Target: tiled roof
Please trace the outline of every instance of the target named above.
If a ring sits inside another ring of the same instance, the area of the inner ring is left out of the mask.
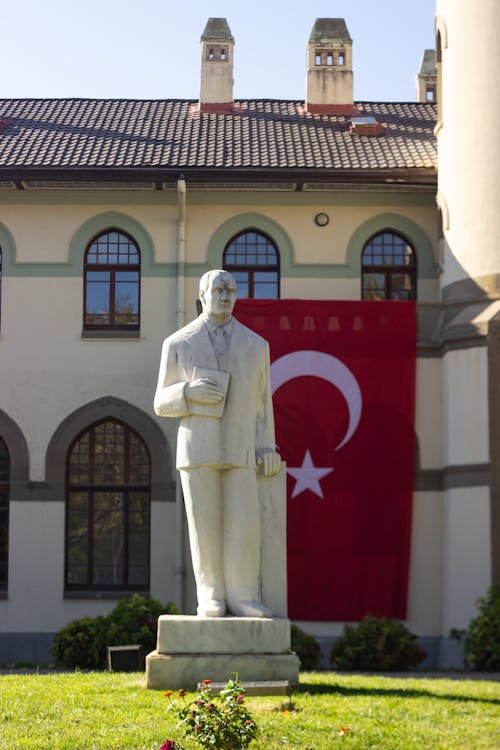
[[[318,18],[317,17],[308,42],[314,42],[343,41],[353,43],[349,33],[344,18]]]
[[[360,135],[349,132],[350,118],[306,113],[303,102],[279,100],[237,100],[230,114],[199,113],[196,101],[187,100],[0,99],[0,175],[6,171],[33,169],[102,169],[163,170],[167,169],[296,170],[355,170],[434,169],[437,162],[434,133],[435,105],[428,103],[354,103],[361,115],[373,117],[386,127],[383,135]]]
[[[423,55],[419,75],[428,76],[437,76],[436,57],[436,49],[426,49]]]
[[[225,41],[230,40],[234,42],[229,26],[225,18],[209,18],[200,40],[205,40],[205,39]]]

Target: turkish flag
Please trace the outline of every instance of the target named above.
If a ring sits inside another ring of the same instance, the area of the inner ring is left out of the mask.
[[[345,302],[297,300],[239,300],[235,310],[235,317],[269,341],[277,447],[287,465],[287,527],[289,616],[294,620],[358,621],[367,614],[405,619],[406,613],[411,524],[413,475],[416,332],[416,307],[412,302]]]

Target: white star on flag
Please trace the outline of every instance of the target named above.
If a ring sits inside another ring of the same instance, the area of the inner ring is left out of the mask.
[[[324,496],[319,481],[335,469],[327,467],[315,467],[309,450],[307,450],[304,456],[303,462],[301,467],[291,468],[287,468],[287,471],[296,481],[291,497],[293,498],[305,490],[308,489],[322,499]]]

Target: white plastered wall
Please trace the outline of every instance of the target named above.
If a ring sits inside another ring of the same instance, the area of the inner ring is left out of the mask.
[[[413,505],[409,585],[408,610],[407,618],[409,629],[422,636],[436,636],[441,634],[441,606],[443,563],[443,500],[441,491],[426,489],[414,492]],[[439,471],[442,467],[442,414],[443,408],[441,366],[441,360],[437,358],[417,358],[415,433],[418,444],[420,465],[418,469],[424,477],[428,471]]]
[[[444,561],[443,610],[442,629],[443,635],[448,635],[451,628],[466,628],[471,620],[477,613],[475,605],[477,598],[484,595],[491,584],[490,498],[488,486],[473,488],[454,488],[444,492]]]
[[[488,402],[488,353],[486,347],[473,347],[447,352],[443,358],[443,385],[444,407],[443,411],[444,429],[444,462],[446,466],[455,466],[487,463],[489,459]]]
[[[67,416],[84,404],[109,395],[127,401],[155,420],[152,404],[162,340],[174,327],[176,280],[168,277],[143,277],[141,281],[141,334],[139,339],[82,339],[83,286],[81,277],[42,276],[34,274],[25,276],[4,274],[2,281],[2,326],[0,334],[0,406],[21,430],[28,444],[31,482],[44,482],[47,447],[56,429]],[[18,500],[13,495],[10,505],[8,598],[0,603],[0,632],[52,632],[71,619],[108,612],[117,603],[108,599],[64,599],[64,506],[63,502]],[[145,226],[153,241],[156,261],[175,262],[177,206],[119,206],[98,202],[80,205],[13,205],[3,207],[2,219],[16,241],[17,262],[67,262],[70,243],[79,227],[93,217],[112,211],[125,214]],[[169,502],[153,502],[151,509],[151,594],[164,602],[174,599],[175,505]],[[175,446],[175,424],[160,422],[170,445]]]
[[[0,632],[29,633],[51,633],[73,619],[107,613],[115,606],[116,601],[105,599],[64,599],[64,504],[60,502],[16,502],[14,497],[10,505],[9,572],[9,597],[0,605]],[[151,595],[164,603],[175,599],[173,579],[175,540],[175,505],[168,502],[153,502],[151,508]]]
[[[488,486],[455,487],[448,488],[444,495],[444,576],[443,599],[443,633],[447,633],[451,627],[466,627],[470,619],[476,614],[475,600],[484,594],[491,583],[491,545],[490,530],[491,526],[490,495]],[[489,462],[488,421],[488,367],[486,346],[447,352],[443,362],[444,394],[444,429],[445,465],[451,471],[465,465],[472,472],[475,465],[479,469]]]
[[[495,0],[437,0],[436,12],[442,43],[442,127],[438,130],[439,176],[439,190],[447,205],[449,217],[449,228],[445,230],[445,261],[442,285],[499,272],[498,237],[500,233],[500,213],[498,209],[498,196],[500,192],[500,140],[498,136],[498,124],[500,120],[500,98],[496,93],[498,89],[498,72],[500,68],[500,47],[498,43],[498,30],[500,26],[500,4]]]
[[[409,583],[407,624],[411,631],[421,636],[441,636],[442,586],[443,556],[443,501],[441,492],[429,491],[427,492],[415,492],[413,496],[413,505]]]
[[[276,205],[264,202],[252,204],[246,203],[219,206],[215,208],[213,204],[193,204],[188,190],[187,225],[187,241],[189,249],[189,260],[196,262],[205,262],[207,241],[219,228],[225,222],[236,216],[247,213],[258,214],[270,218],[285,229],[293,245],[295,256],[294,260],[298,263],[315,263],[320,264],[345,263],[346,249],[355,230],[365,222],[381,214],[397,214],[418,224],[433,241],[437,241],[437,231],[435,210],[433,206],[402,206],[392,202],[388,199],[387,203],[379,205],[355,205],[355,197],[352,205],[334,205],[324,202],[324,194],[317,194],[317,201],[310,205],[301,205],[292,194],[288,205]],[[330,221],[325,227],[319,227],[313,220],[318,212],[328,213]],[[196,193],[192,193],[193,201],[200,200]]]
[[[127,401],[153,418],[152,402],[163,335],[168,314],[157,314],[175,294],[175,280],[155,278],[142,279],[143,324],[140,340],[117,340],[81,339],[81,280],[70,278],[37,278],[9,277],[4,280],[4,287],[0,379],[1,407],[16,423],[28,443],[31,481],[45,481],[45,458],[48,445],[56,429],[66,417],[81,406],[108,395]],[[64,556],[64,506],[62,502],[18,500],[12,495],[10,505],[9,532],[9,577],[8,600],[0,602],[0,632],[52,632],[74,618],[108,612],[117,603],[112,600],[73,600],[63,598]],[[175,559],[175,504],[170,502],[153,502],[151,509],[151,595],[164,602],[175,599],[174,577]],[[168,420],[158,421],[167,435],[169,444],[175,446],[175,425]],[[31,305],[24,316],[19,316],[17,300],[29,297]],[[163,322],[155,328],[147,325],[156,317]]]
[[[67,262],[70,244],[77,230],[89,220],[102,214],[113,213],[122,214],[135,220],[147,229],[154,246],[156,262],[175,262],[177,250],[177,205],[169,193],[163,205],[152,199],[151,205],[144,205],[144,200],[129,200],[123,195],[123,202],[109,201],[89,193],[75,193],[74,202],[67,202],[67,194],[64,193],[65,202],[57,203],[57,195],[48,194],[46,198],[37,192],[30,203],[22,202],[2,205],[1,221],[9,230],[15,240],[18,262]]]
[[[2,327],[2,366],[0,370],[0,393],[9,395],[2,407],[21,429],[28,443],[30,455],[30,478],[34,481],[44,481],[46,448],[53,434],[61,422],[77,408],[98,398],[111,395],[129,402],[153,417],[152,398],[155,386],[164,327],[148,324],[158,312],[166,328],[167,315],[161,313],[167,299],[175,300],[175,281],[171,279],[152,278],[142,279],[143,321],[140,339],[119,340],[99,339],[81,339],[82,280],[74,278],[9,277],[4,280]],[[19,299],[30,299],[30,307],[19,308]]]
[[[176,278],[144,275],[141,282],[141,332],[139,340],[81,339],[83,288],[81,276],[42,276],[5,274],[2,280],[2,316],[0,336],[0,407],[17,425],[28,442],[31,481],[44,482],[47,445],[63,420],[80,406],[108,395],[124,400],[151,416],[162,339],[176,328]],[[12,496],[10,515],[9,572],[8,598],[0,603],[0,632],[52,632],[73,618],[107,612],[115,605],[112,600],[76,600],[63,598],[64,556],[64,506],[63,502],[18,500]],[[145,205],[140,201],[120,204],[87,198],[85,202],[68,205],[53,202],[3,206],[2,221],[16,241],[17,263],[67,262],[69,245],[76,231],[89,219],[107,212],[120,212],[139,222],[149,232],[154,248],[154,262],[176,262],[177,205]],[[348,240],[359,224],[382,212],[398,212],[418,223],[432,236],[433,211],[429,208],[402,209],[392,206],[327,207],[332,222],[325,233],[313,223],[314,214],[324,207],[209,206],[188,206],[188,262],[206,262],[209,240],[215,230],[233,216],[248,211],[264,213],[287,230],[299,263],[344,263]],[[174,504],[166,502],[152,505],[152,551],[151,594],[164,602],[175,598],[174,580],[176,529]],[[320,278],[302,279],[291,277],[283,279],[282,297],[360,299],[359,279],[326,279]],[[185,281],[187,321],[195,316],[195,301],[198,295],[198,278],[188,277]],[[175,424],[170,420],[158,420],[171,446],[175,444]],[[418,559],[412,563],[417,589],[427,576]],[[426,527],[425,498],[417,512],[417,528]],[[187,600],[192,600],[192,588],[186,580]],[[431,633],[435,615],[423,627]],[[323,624],[334,631],[336,624]]]
[[[441,358],[418,358],[416,368],[415,434],[418,441],[420,468],[424,470],[441,469],[443,464],[443,438],[442,431],[443,409],[442,374],[442,362]]]

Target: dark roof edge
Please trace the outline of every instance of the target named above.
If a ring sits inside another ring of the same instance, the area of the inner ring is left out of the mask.
[[[298,183],[307,182],[360,182],[371,184],[437,186],[437,172],[435,168],[369,169],[343,169],[245,168],[199,168],[179,165],[174,168],[149,168],[145,167],[127,168],[83,168],[77,169],[69,167],[0,168],[0,181],[11,181],[17,184],[27,180],[108,181],[149,181],[157,183],[175,181],[182,175],[189,182],[227,182],[270,181],[285,180]]]

